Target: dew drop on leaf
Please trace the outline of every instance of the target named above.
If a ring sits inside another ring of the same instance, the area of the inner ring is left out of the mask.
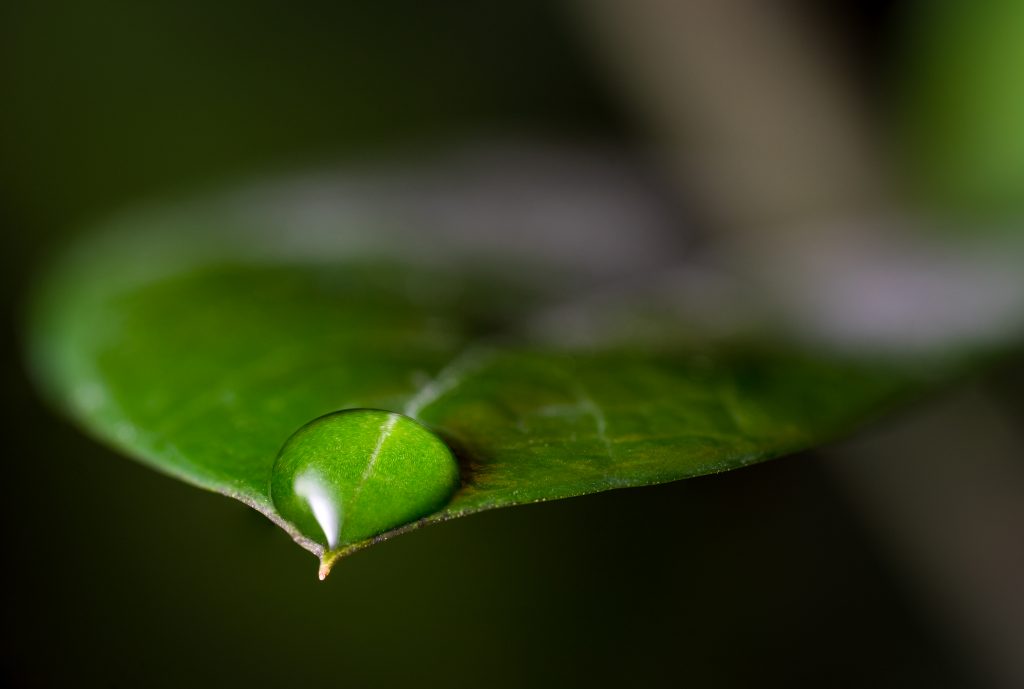
[[[350,409],[329,414],[304,425],[288,439],[279,453],[272,472],[270,491],[276,511],[306,537],[322,545],[326,556],[350,544],[366,539],[433,513],[445,505],[459,485],[459,467],[449,447],[435,434],[417,421],[398,413],[372,409]]]

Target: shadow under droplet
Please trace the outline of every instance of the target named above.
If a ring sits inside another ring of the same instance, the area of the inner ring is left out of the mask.
[[[475,483],[474,479],[480,475],[483,466],[474,456],[466,444],[454,435],[448,432],[437,429],[430,429],[441,438],[450,449],[458,464],[460,481],[460,490]]]

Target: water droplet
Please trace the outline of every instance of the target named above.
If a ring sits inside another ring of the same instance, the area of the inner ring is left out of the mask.
[[[432,432],[416,421],[398,413],[369,409],[351,409],[323,416],[300,428],[283,446],[274,465],[271,482],[271,494],[276,510],[305,536],[322,545],[326,555],[348,544],[368,538],[433,513],[445,505],[459,485],[458,465],[448,446]]]

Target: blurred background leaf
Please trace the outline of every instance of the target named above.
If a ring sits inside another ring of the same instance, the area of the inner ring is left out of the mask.
[[[1024,4],[1016,0],[986,0],[978,3],[914,2],[907,6],[895,85],[898,94],[894,100],[901,108],[900,144],[911,174],[912,188],[929,207],[967,217],[966,225],[976,232],[995,221],[1004,229],[1015,228],[1024,208],[1024,89],[1020,89],[1020,76],[1024,68],[1024,44],[1021,40],[1021,28],[1024,24]]]

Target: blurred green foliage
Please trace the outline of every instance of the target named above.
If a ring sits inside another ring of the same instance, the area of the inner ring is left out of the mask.
[[[908,157],[912,183],[920,197],[933,207],[986,219],[999,218],[1019,219],[1024,212],[1024,6],[1022,0],[983,0],[968,2],[925,0],[908,4],[898,52],[904,63],[897,84],[896,102],[904,108],[898,141]],[[973,222],[971,230],[981,229]]]

